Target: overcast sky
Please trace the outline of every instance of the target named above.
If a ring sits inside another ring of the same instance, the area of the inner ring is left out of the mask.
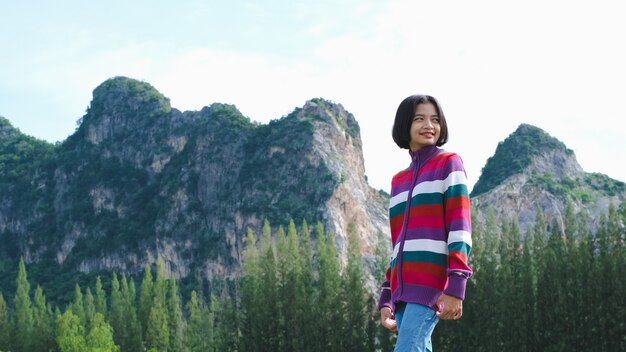
[[[198,110],[215,102],[234,104],[249,119],[263,123],[282,117],[311,98],[320,97],[342,104],[360,123],[366,171],[371,186],[388,191],[392,174],[409,165],[409,155],[395,146],[390,135],[395,110],[402,99],[415,93],[431,94],[440,100],[450,128],[450,141],[444,148],[458,153],[464,160],[471,188],[478,179],[481,169],[499,144],[523,122],[538,126],[573,149],[584,171],[601,173],[626,182],[626,131],[623,126],[626,115],[626,22],[620,1],[378,1],[358,0],[336,1],[137,1],[0,1],[0,113],[24,133],[51,142],[62,141],[75,131],[76,123],[89,106],[93,89],[110,77],[125,76],[146,81],[170,99],[173,107],[182,110]]]

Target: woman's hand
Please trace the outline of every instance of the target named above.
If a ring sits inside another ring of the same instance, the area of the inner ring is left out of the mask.
[[[462,305],[463,301],[455,297],[442,294],[436,303],[440,310],[436,313],[439,318],[445,320],[456,320],[461,318],[462,314]]]
[[[393,332],[397,332],[397,327],[394,315],[389,307],[384,307],[380,310],[381,316],[381,323],[384,327]]]

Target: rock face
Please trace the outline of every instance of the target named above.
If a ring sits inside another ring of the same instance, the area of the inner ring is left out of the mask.
[[[199,111],[182,112],[170,107],[169,100],[147,83],[116,76],[94,89],[92,101],[76,132],[60,145],[53,146],[37,140],[47,150],[23,158],[18,162],[32,166],[22,170],[16,180],[0,173],[3,196],[0,202],[0,253],[10,256],[23,255],[27,262],[49,262],[69,270],[87,272],[114,271],[136,274],[159,256],[164,259],[164,272],[180,279],[192,275],[208,279],[238,275],[245,233],[249,227],[259,235],[265,218],[275,227],[286,226],[292,218],[299,227],[304,219],[310,224],[318,221],[336,234],[337,245],[345,263],[347,230],[349,223],[354,222],[360,237],[363,256],[371,261],[379,232],[387,233],[387,200],[366,183],[359,127],[355,118],[340,105],[320,99],[312,99],[286,116],[264,125],[253,123],[232,105],[214,104]],[[0,139],[7,145],[19,144],[16,138],[28,139],[4,120],[0,126]]]
[[[285,226],[293,219],[298,227],[306,220],[310,225],[319,222],[336,234],[336,244],[342,263],[346,262],[348,225],[353,222],[357,230],[361,252],[369,267],[369,289],[374,290],[374,255],[380,233],[389,237],[387,209],[388,200],[367,184],[359,128],[356,119],[339,104],[316,98],[285,116],[265,124],[253,123],[231,105],[213,104],[198,111],[179,111],[170,106],[169,100],[147,83],[117,76],[104,82],[94,90],[92,103],[75,132],[61,144],[54,145],[23,135],[0,116],[0,274],[0,286],[15,276],[5,275],[3,262],[23,256],[29,264],[39,263],[41,275],[55,276],[60,273],[104,273],[112,271],[138,275],[146,264],[163,257],[165,275],[179,278],[208,280],[238,276],[240,269],[243,239],[248,228],[260,235],[264,219],[268,219],[272,227]],[[576,210],[587,212],[592,228],[611,203],[619,204],[626,199],[626,185],[602,175],[585,173],[578,164],[572,151],[537,127],[523,124],[499,145],[495,154],[488,160],[472,193],[473,211],[478,221],[484,221],[490,208],[502,219],[518,218],[522,233],[533,225],[537,206],[545,213],[548,221],[562,224],[565,204],[571,202]]]
[[[509,137],[499,144],[494,155],[487,162],[472,192],[472,204],[476,217],[480,221],[484,221],[487,211],[493,211],[498,219],[518,219],[522,235],[535,224],[537,207],[543,212],[548,225],[554,221],[563,229],[565,209],[568,202],[572,205],[575,212],[584,212],[589,219],[589,226],[592,230],[597,227],[600,215],[607,214],[611,203],[617,206],[626,200],[626,185],[622,182],[611,179],[604,175],[587,173],[580,167],[573,152],[562,143],[539,128],[522,123]]]

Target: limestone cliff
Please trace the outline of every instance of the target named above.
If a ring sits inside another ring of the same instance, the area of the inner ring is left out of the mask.
[[[19,145],[19,137],[34,146],[43,144],[45,150],[17,158],[16,165],[29,165],[10,177],[9,173],[0,174],[3,196],[0,205],[0,253],[13,258],[23,255],[27,261],[87,273],[114,271],[136,274],[159,256],[163,258],[166,275],[181,278],[193,276],[208,279],[238,275],[246,228],[259,232],[266,217],[273,227],[284,226],[292,219],[299,225],[305,220],[310,224],[318,221],[337,234],[337,245],[345,262],[347,229],[349,223],[354,222],[358,230],[363,256],[371,262],[379,232],[387,233],[386,200],[366,182],[359,127],[355,118],[340,105],[321,99],[312,99],[288,115],[264,124],[253,123],[232,105],[214,104],[199,111],[180,111],[171,107],[168,99],[147,83],[117,76],[104,82],[94,90],[92,100],[75,133],[57,146],[30,140],[2,119],[0,140],[7,145]]]
[[[622,182],[611,179],[604,175],[584,172],[576,160],[575,154],[562,143],[539,128],[527,124],[523,124],[506,139],[499,144],[494,155],[487,162],[472,192],[472,206],[478,220],[484,222],[487,209],[494,211],[498,219],[505,220],[518,219],[523,234],[535,224],[536,211],[538,207],[544,214],[549,225],[555,220],[562,230],[567,201],[571,203],[576,213],[582,211],[588,216],[590,229],[596,229],[601,214],[607,214],[610,203],[618,206],[626,200],[626,185]]]

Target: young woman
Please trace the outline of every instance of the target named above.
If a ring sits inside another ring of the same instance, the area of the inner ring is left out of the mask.
[[[386,274],[386,281],[382,283],[378,307],[381,313],[381,322],[384,327],[398,333],[395,351],[432,351],[431,335],[439,319],[459,319],[462,315],[462,304],[467,280],[473,273],[467,262],[471,247],[471,233],[470,202],[465,171],[462,160],[457,154],[444,151],[440,147],[448,141],[448,128],[442,109],[434,97],[426,95],[412,95],[403,100],[397,110],[392,132],[393,139],[400,148],[409,150],[411,162],[408,168],[396,174],[392,179],[389,215],[393,253]]]

